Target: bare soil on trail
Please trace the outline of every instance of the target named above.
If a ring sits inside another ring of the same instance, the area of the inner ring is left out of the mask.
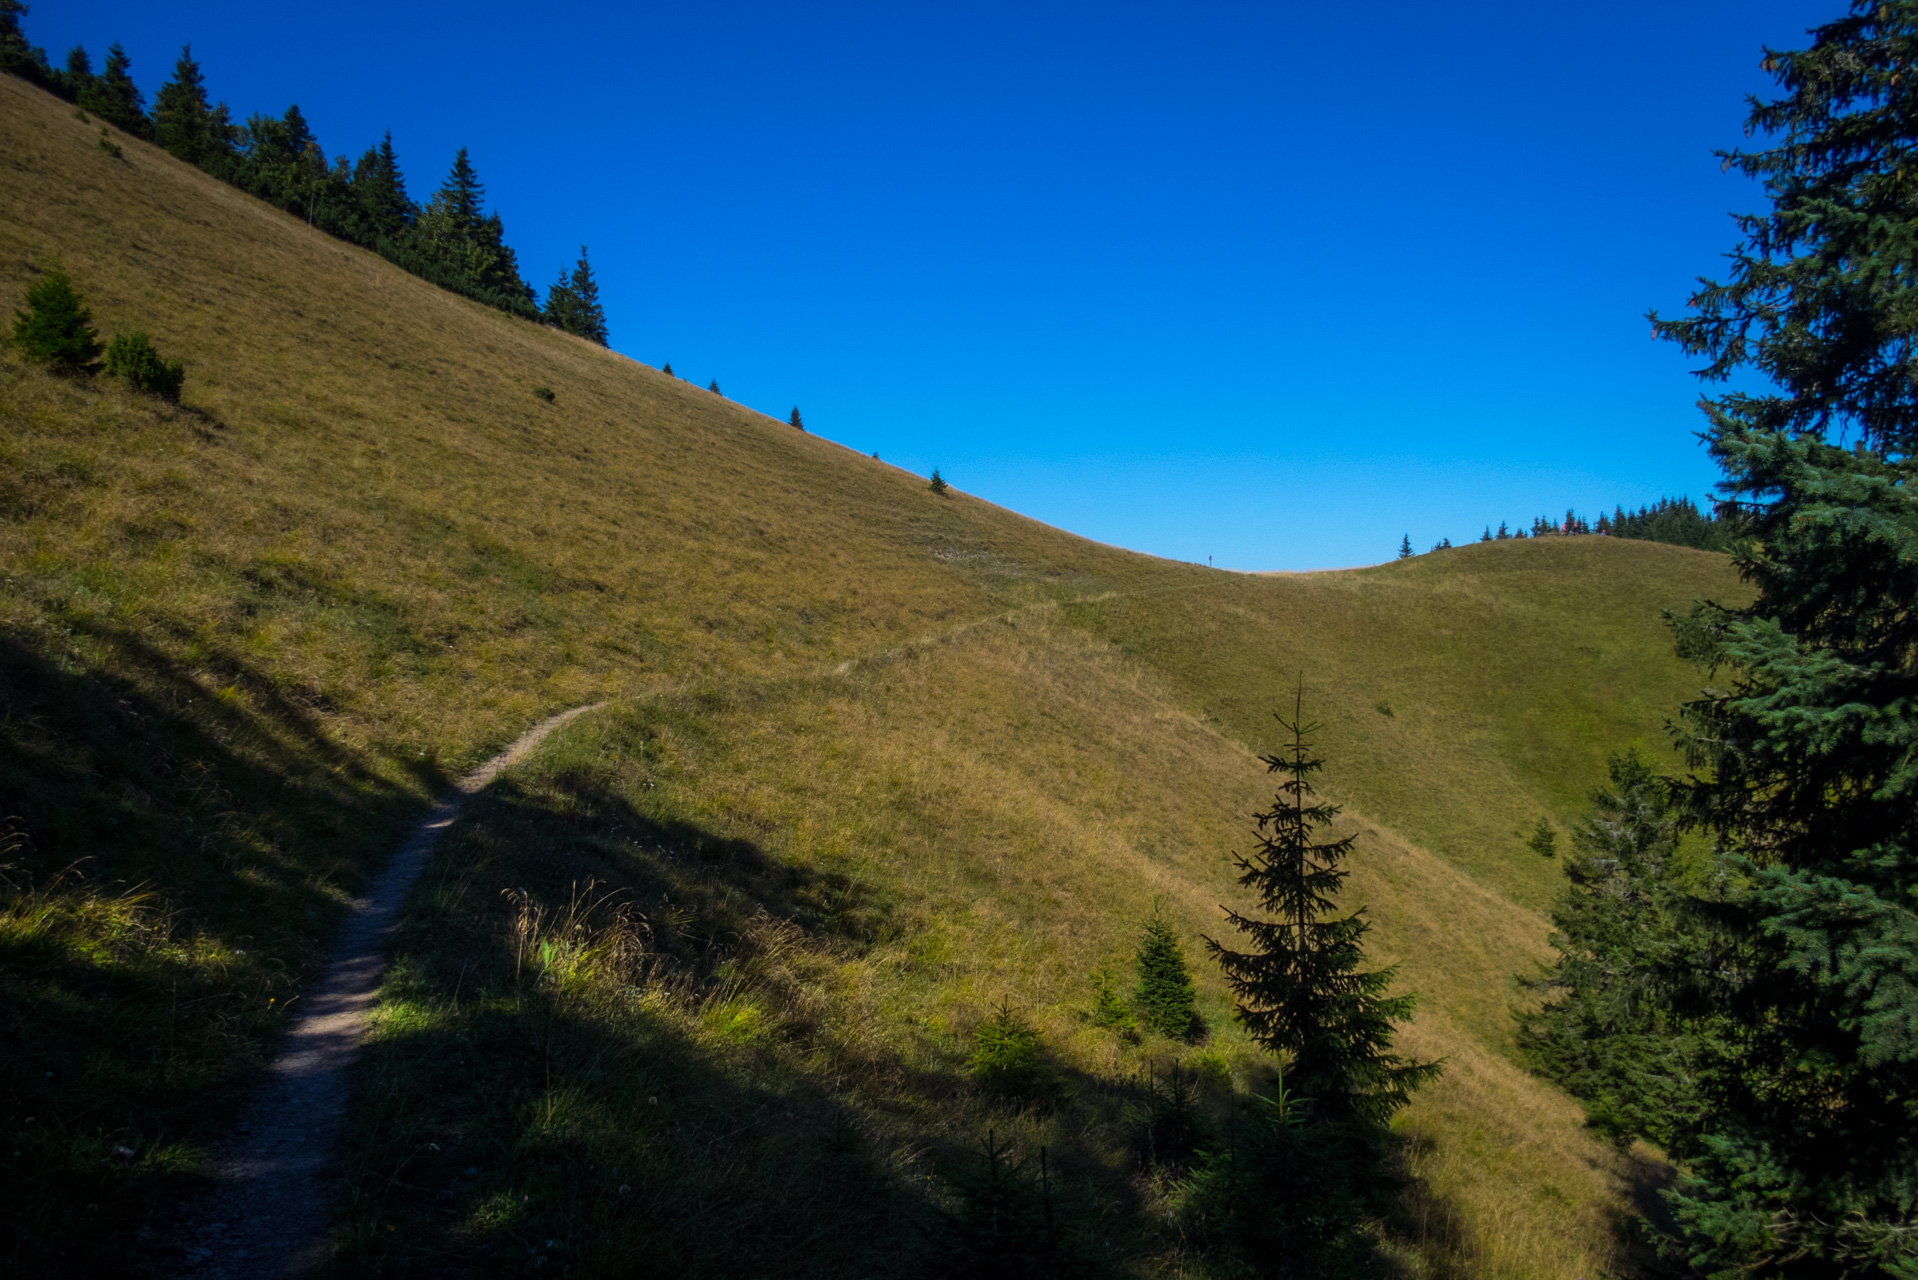
[[[463,803],[525,757],[551,732],[578,716],[607,704],[598,703],[557,714],[530,728],[501,753],[459,781],[451,794],[435,804],[364,897],[354,904],[320,980],[303,995],[304,1008],[225,1149],[213,1162],[214,1187],[187,1211],[176,1232],[181,1270],[205,1277],[303,1277],[318,1273],[328,1262],[333,1207],[324,1176],[345,1117],[349,1070],[357,1058],[388,958],[388,944],[405,899],[442,833],[454,822]]]

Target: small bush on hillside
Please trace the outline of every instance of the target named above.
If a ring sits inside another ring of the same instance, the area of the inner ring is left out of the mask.
[[[676,376],[669,361],[662,366],[662,372],[668,376]]]
[[[708,389],[713,393],[717,395],[723,395],[715,377],[710,383]]]
[[[98,148],[113,158],[122,158],[123,154],[122,148],[111,139],[108,128],[103,125],[97,142]]]
[[[1375,705],[1376,711],[1383,716],[1390,718],[1395,718],[1395,713],[1388,701],[1380,700]]]
[[[1189,1038],[1200,1025],[1196,1010],[1196,993],[1178,936],[1164,916],[1161,905],[1155,904],[1154,913],[1144,924],[1136,955],[1138,983],[1132,1003],[1143,1025],[1168,1037]]]
[[[929,481],[928,488],[936,495],[945,496],[950,487],[943,478],[938,468],[934,468]]]
[[[1040,1036],[1011,1008],[1009,1000],[1003,1000],[993,1017],[981,1025],[975,1034],[975,1047],[967,1065],[973,1079],[986,1092],[1004,1098],[1035,1100],[1043,1093],[1048,1080]]]
[[[550,388],[543,386],[537,386],[532,390],[535,397],[545,402],[552,403],[555,399],[555,394]]]
[[[116,334],[106,348],[105,370],[107,374],[125,380],[131,389],[155,395],[177,404],[182,391],[185,371],[181,361],[165,361],[152,346],[145,333],[136,331],[128,334]]]
[[[1548,818],[1542,817],[1526,842],[1527,846],[1543,858],[1556,858],[1556,832]]]
[[[66,273],[56,266],[27,290],[25,310],[17,310],[13,339],[30,357],[68,373],[90,373],[97,370],[96,362],[103,349],[92,326],[91,316]]]
[[[1094,1000],[1089,1019],[1094,1025],[1110,1029],[1129,1039],[1138,1039],[1138,1027],[1136,1019],[1119,992],[1117,979],[1110,971],[1102,969],[1091,974],[1094,990]]]

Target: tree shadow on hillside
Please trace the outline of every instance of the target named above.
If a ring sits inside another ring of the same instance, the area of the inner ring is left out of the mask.
[[[172,1186],[230,1122],[231,1102],[281,1026],[277,1012],[337,921],[342,905],[334,885],[355,886],[423,806],[418,796],[382,780],[278,695],[264,675],[230,660],[188,668],[134,636],[74,621],[89,648],[50,653],[19,636],[0,636],[0,1033],[0,1095],[15,1139],[0,1150],[0,1186],[12,1228],[0,1259],[22,1273],[139,1274],[146,1261],[135,1237],[156,1193]],[[246,699],[220,693],[237,683],[250,691]]]
[[[487,1276],[555,1266],[575,1275],[942,1275],[966,1273],[949,1231],[945,1180],[998,1123],[1002,1136],[1018,1117],[974,1096],[961,1063],[901,1049],[896,1028],[848,1029],[831,1005],[832,970],[900,928],[896,900],[852,876],[794,865],[745,840],[633,804],[645,782],[618,769],[582,768],[551,773],[536,785],[508,778],[474,804],[423,874],[384,997],[388,1026],[360,1063],[341,1166],[341,1272]],[[1071,1195],[1122,1219],[1138,1212],[1130,1188],[1068,1137],[1048,1155],[1053,1178],[1106,1180]],[[1068,1094],[1102,1086],[1073,1077]]]

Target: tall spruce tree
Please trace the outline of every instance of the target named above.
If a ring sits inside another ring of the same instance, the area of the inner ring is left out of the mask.
[[[152,125],[154,140],[175,156],[190,163],[203,166],[211,159],[214,147],[213,116],[204,86],[204,77],[187,44],[182,49],[171,79],[155,95]]]
[[[67,54],[64,69],[60,74],[60,90],[68,99],[76,101],[91,85],[94,76],[91,59],[83,45],[75,45]]]
[[[1382,1123],[1406,1104],[1412,1091],[1439,1074],[1440,1064],[1411,1061],[1393,1052],[1394,1025],[1412,1015],[1415,994],[1387,995],[1396,967],[1364,972],[1363,940],[1370,927],[1362,909],[1338,917],[1336,897],[1348,874],[1342,865],[1353,849],[1354,837],[1320,838],[1340,810],[1317,800],[1310,779],[1325,763],[1313,754],[1309,738],[1320,726],[1302,721],[1302,688],[1291,720],[1275,716],[1292,741],[1281,754],[1262,757],[1270,772],[1284,775],[1271,808],[1256,815],[1260,846],[1250,857],[1236,856],[1240,884],[1254,890],[1267,919],[1226,910],[1227,920],[1251,946],[1237,952],[1209,937],[1205,940],[1237,998],[1236,1016],[1254,1040],[1268,1051],[1292,1055],[1284,1074],[1289,1087],[1326,1118]]]
[[[1658,333],[1706,362],[1698,373],[1713,382],[1753,369],[1755,388],[1706,399],[1708,445],[1726,475],[1720,488],[1753,541],[1733,554],[1757,598],[1746,608],[1702,606],[1679,624],[1681,649],[1730,676],[1685,709],[1691,813],[1721,841],[1740,890],[1709,912],[1725,932],[1706,1011],[1737,1029],[1697,1152],[1669,1197],[1686,1256],[1712,1275],[1918,1277],[1918,671],[1918,183],[1918,0],[1856,0],[1847,16],[1812,30],[1809,49],[1764,54],[1782,95],[1753,102],[1746,129],[1762,146],[1723,154],[1723,163],[1764,184],[1771,209],[1741,217],[1727,281],[1702,281],[1683,319],[1651,318]]]
[[[351,185],[365,242],[377,246],[384,242],[396,243],[405,235],[418,213],[406,192],[403,175],[389,128],[376,146],[369,147],[356,164]]]
[[[101,73],[93,79],[79,99],[79,106],[132,136],[144,138],[149,135],[150,125],[144,111],[144,96],[130,76],[131,59],[117,40],[110,48]]]
[[[50,66],[45,50],[30,45],[20,27],[20,21],[31,9],[21,0],[0,0],[0,71],[16,75],[57,92],[65,92],[65,79]]]

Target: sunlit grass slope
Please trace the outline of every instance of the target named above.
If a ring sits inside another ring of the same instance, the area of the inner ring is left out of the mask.
[[[168,1219],[350,898],[437,788],[548,710],[616,697],[480,804],[421,884],[345,1159],[351,1266],[523,1270],[530,1248],[589,1273],[670,1256],[695,1271],[935,1266],[940,1174],[989,1126],[1057,1151],[1079,1221],[1102,1223],[1100,1256],[1135,1272],[1190,1260],[1123,1137],[1141,1062],[1202,1053],[1220,1091],[1258,1078],[1204,966],[1211,1047],[1127,1046],[1078,1022],[1090,967],[1120,957],[1156,895],[1195,943],[1233,893],[1225,865],[1260,797],[1270,712],[1302,670],[1335,767],[1329,784],[1368,835],[1354,887],[1426,1008],[1407,1041],[1453,1064],[1406,1122],[1416,1182],[1394,1239],[1413,1269],[1551,1276],[1613,1258],[1629,1167],[1580,1133],[1576,1109],[1509,1062],[1506,977],[1541,952],[1553,875],[1517,838],[1542,813],[1567,821],[1610,747],[1648,741],[1696,677],[1671,658],[1654,610],[1735,589],[1720,558],[1649,545],[1573,540],[1478,547],[1355,573],[1247,578],[1136,556],[1061,533],[817,439],[624,358],[447,295],[127,139],[115,159],[65,105],[0,76],[0,305],[61,260],[108,331],[142,329],[189,370],[181,409],[0,360],[0,859],[12,888],[0,928],[0,1099],[14,1142],[0,1145],[11,1266],[123,1272],[163,1259]],[[1002,997],[1042,1026],[1066,1084],[1051,1111],[1012,1117],[974,1096],[960,1070],[969,1029]],[[554,917],[591,878],[619,895],[571,933]]]

